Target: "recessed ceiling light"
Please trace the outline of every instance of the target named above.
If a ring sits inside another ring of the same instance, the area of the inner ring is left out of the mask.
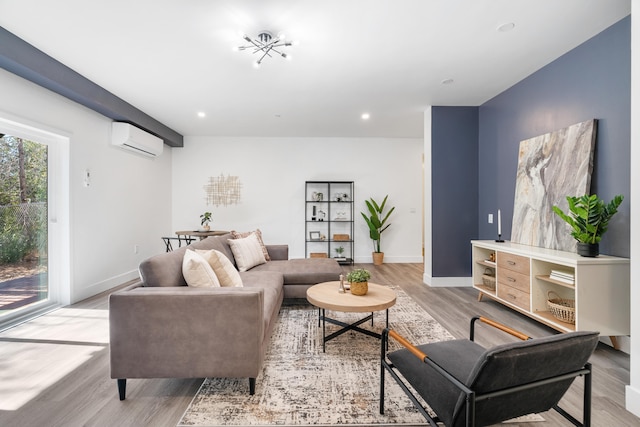
[[[202,112],[198,112],[197,115],[199,118],[203,118],[206,117],[206,113],[201,111]]]
[[[497,31],[502,32],[508,32],[514,29],[515,27],[515,23],[511,22],[509,23],[505,23],[497,27]]]
[[[454,83],[454,79],[450,78],[446,79],[445,79],[441,81],[441,84],[446,85],[448,85]]]
[[[363,113],[361,116],[362,120],[368,120],[370,118],[370,114],[368,113]]]

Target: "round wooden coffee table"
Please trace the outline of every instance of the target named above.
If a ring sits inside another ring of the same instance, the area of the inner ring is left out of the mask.
[[[381,339],[381,334],[360,327],[358,326],[370,320],[373,326],[373,312],[386,310],[386,327],[390,326],[388,309],[396,303],[396,293],[388,287],[368,282],[368,294],[361,296],[352,295],[348,290],[344,293],[339,293],[340,281],[318,283],[307,290],[307,300],[319,309],[319,328],[321,323],[323,331],[323,353],[326,349],[326,342],[350,330],[356,331]],[[369,315],[353,323],[348,324],[326,316],[325,310],[330,310],[344,312],[369,312]],[[325,332],[325,321],[342,327],[341,329],[327,336]]]

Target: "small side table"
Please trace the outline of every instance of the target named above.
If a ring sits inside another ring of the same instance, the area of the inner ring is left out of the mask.
[[[352,295],[349,291],[342,293],[338,291],[340,286],[338,281],[320,283],[311,287],[307,291],[307,300],[319,309],[319,326],[322,321],[323,337],[323,352],[326,352],[326,342],[339,336],[348,331],[352,330],[380,339],[382,335],[358,326],[370,320],[373,325],[373,312],[386,310],[386,327],[389,327],[389,314],[388,309],[396,303],[396,293],[388,287],[368,282],[368,294],[361,296]],[[326,316],[325,310],[331,310],[345,312],[364,312],[371,314],[353,323],[349,324]],[[341,329],[327,336],[325,324],[327,322],[341,326]]]

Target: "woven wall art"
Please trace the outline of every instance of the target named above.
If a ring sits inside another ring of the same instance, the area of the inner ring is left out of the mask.
[[[219,176],[213,177],[209,177],[208,183],[204,185],[205,197],[207,205],[213,205],[217,207],[221,205],[224,206],[232,205],[240,203],[241,199],[241,192],[242,184],[238,176],[233,176],[220,174]]]

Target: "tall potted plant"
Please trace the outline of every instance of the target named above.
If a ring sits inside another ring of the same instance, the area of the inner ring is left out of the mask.
[[[370,238],[372,239],[373,247],[372,257],[375,265],[382,265],[384,254],[381,250],[381,234],[392,224],[386,224],[390,214],[394,211],[395,207],[392,207],[384,214],[385,206],[388,198],[387,194],[380,205],[372,198],[369,200],[365,200],[369,212],[369,216],[362,211],[361,214],[365,220],[369,228],[370,234]]]
[[[579,197],[569,196],[566,197],[569,207],[570,215],[565,214],[559,207],[554,205],[552,208],[554,212],[571,226],[572,230],[571,234],[578,242],[577,251],[581,256],[590,257],[597,257],[599,254],[599,243],[603,234],[607,231],[609,221],[616,212],[623,199],[623,195],[617,195],[607,204],[595,194],[592,195],[584,195]]]

